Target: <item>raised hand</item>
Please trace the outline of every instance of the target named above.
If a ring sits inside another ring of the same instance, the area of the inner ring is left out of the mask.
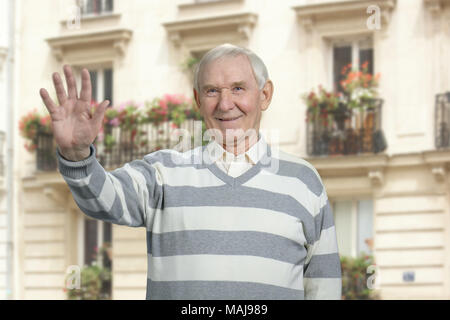
[[[40,94],[43,101],[51,116],[53,132],[55,140],[63,157],[72,161],[79,161],[87,158],[90,154],[89,145],[93,143],[101,128],[106,108],[109,104],[108,100],[103,101],[92,114],[91,107],[92,88],[89,73],[87,69],[82,69],[82,86],[79,97],[77,91],[76,82],[71,69],[67,64],[63,68],[66,80],[68,93],[67,95],[60,76],[57,72],[53,73],[53,81],[59,103],[58,107],[44,88],[40,89]]]

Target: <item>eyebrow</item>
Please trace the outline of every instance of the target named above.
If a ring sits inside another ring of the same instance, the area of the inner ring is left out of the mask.
[[[244,87],[246,86],[246,82],[244,81],[236,81],[238,82],[233,82],[231,86],[233,87],[238,86],[244,86]],[[212,88],[217,88],[217,86],[211,84],[207,84],[202,86],[202,90],[206,90]]]

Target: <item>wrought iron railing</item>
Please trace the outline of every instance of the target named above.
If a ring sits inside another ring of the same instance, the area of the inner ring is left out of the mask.
[[[307,127],[307,151],[309,156],[350,155],[365,153],[376,153],[384,151],[387,147],[386,139],[381,127],[381,113],[383,100],[379,99],[372,99],[368,108],[360,108],[348,109],[346,105],[342,104],[331,114],[332,122],[324,123],[320,117],[316,117],[312,122],[308,122]]]
[[[118,167],[137,159],[141,159],[146,155],[157,150],[162,149],[176,148],[178,150],[176,146],[181,144],[181,137],[177,141],[176,136],[172,136],[174,129],[172,122],[167,121],[156,125],[150,123],[137,125],[128,130],[123,128],[106,125],[104,127],[103,140],[97,138],[94,144],[96,148],[96,156],[99,161],[104,167],[109,169]],[[51,171],[56,170],[57,166],[56,155],[56,146],[52,133],[38,132],[37,137],[37,170],[44,171]],[[189,146],[194,146],[194,132],[202,126],[202,121],[191,119],[187,119],[181,124],[180,128],[188,131],[191,138]]]
[[[4,176],[4,150],[5,136],[5,132],[1,131],[0,132],[0,177],[3,176]]]
[[[450,147],[450,90],[448,92],[436,95],[435,102],[435,145],[437,149],[442,148],[446,148]]]
[[[137,125],[130,129],[126,129],[117,127],[105,126],[104,139],[102,142],[95,142],[99,161],[105,168],[117,167],[136,159],[141,159],[146,155],[152,152],[162,149],[167,149],[174,148],[181,141],[172,136],[174,129],[171,122],[166,121],[157,125],[150,123]],[[189,145],[193,146],[193,140],[195,128],[195,119],[188,119],[182,123],[180,129],[188,130],[191,140]],[[106,135],[112,136],[112,142],[107,140]],[[201,121],[197,121],[197,125],[201,126]]]

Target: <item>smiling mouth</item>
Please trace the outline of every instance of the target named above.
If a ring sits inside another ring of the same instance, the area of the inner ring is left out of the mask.
[[[233,121],[238,119],[242,116],[237,116],[239,117],[231,118],[217,118],[218,120],[226,122],[229,121]]]

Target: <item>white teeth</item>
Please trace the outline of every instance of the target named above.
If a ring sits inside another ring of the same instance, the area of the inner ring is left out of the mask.
[[[220,119],[218,120],[225,121],[230,121],[238,119],[239,117],[231,119]]]

